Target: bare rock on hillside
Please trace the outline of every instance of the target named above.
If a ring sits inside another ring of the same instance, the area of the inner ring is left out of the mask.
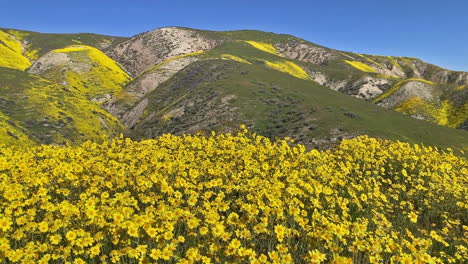
[[[211,49],[217,46],[218,42],[214,40],[209,39],[202,34],[195,30],[173,27],[162,28],[140,34],[122,43],[111,48],[106,51],[107,55],[120,63],[131,75],[136,76],[153,66],[158,64],[168,59],[181,55]]]
[[[149,99],[145,98],[132,109],[124,114],[121,119],[122,122],[128,127],[133,127],[138,120],[139,120],[147,106],[148,106],[148,100]]]
[[[353,83],[348,89],[355,91],[351,94],[358,98],[367,99],[371,99],[376,97],[389,88],[390,88],[390,82],[386,79],[382,79],[370,77],[367,76],[360,79]]]
[[[418,97],[426,101],[432,101],[435,99],[434,94],[434,86],[426,83],[415,81],[409,81],[400,87],[400,88],[384,99],[378,104],[386,108],[392,108],[396,107],[399,103],[407,100],[412,97]]]
[[[136,103],[149,93],[156,89],[160,85],[176,74],[185,67],[198,60],[197,56],[190,56],[173,60],[148,70],[136,78],[132,82],[125,86],[124,93],[128,100],[119,100],[119,96],[114,97],[102,104],[102,107],[107,111],[119,119],[129,127],[132,127],[142,114],[148,102],[144,103],[144,100],[140,102],[135,106],[132,105]]]
[[[126,91],[139,98],[143,97],[143,96],[157,88],[160,84],[166,81],[179,71],[186,67],[188,65],[198,60],[198,58],[194,56],[189,56],[170,61],[162,65],[156,67],[147,71],[141,75],[137,77],[134,81],[125,87]]]
[[[335,54],[328,49],[318,46],[316,46],[304,43],[296,42],[290,42],[286,43],[279,43],[275,45],[278,53],[287,58],[302,61],[319,65],[328,63],[332,59],[336,57]]]
[[[60,66],[68,64],[71,60],[67,54],[65,53],[60,53],[50,52],[45,55],[35,62],[33,64],[28,70],[29,73],[37,74],[40,75],[40,74],[49,70],[57,66]]]

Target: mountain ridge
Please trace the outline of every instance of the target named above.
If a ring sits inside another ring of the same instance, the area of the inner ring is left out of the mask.
[[[0,31],[6,31],[10,30],[22,32],[33,33],[37,34],[60,35],[91,35],[104,36],[113,38],[128,39],[149,32],[160,29],[169,28],[175,28],[191,30],[209,32],[227,32],[249,31],[267,33],[286,36],[295,38],[303,40],[312,44],[318,46],[346,53],[362,54],[370,56],[393,57],[400,57],[410,59],[414,59],[419,60],[426,64],[432,65],[445,70],[453,72],[467,73],[468,71],[462,70],[455,70],[448,67],[443,67],[436,64],[424,60],[417,57],[407,56],[392,55],[378,54],[374,54],[362,53],[350,50],[346,50],[331,48],[329,48],[323,45],[315,43],[315,42],[286,33],[273,32],[251,29],[244,29],[222,30],[215,30],[196,28],[185,27],[183,26],[171,25],[173,26],[165,26],[159,27],[135,34],[135,35],[126,36],[118,35],[111,35],[103,33],[82,32],[64,33],[50,32],[46,32],[31,30],[16,28],[8,28],[0,27]]]
[[[23,48],[15,52],[22,56],[37,49],[37,58],[26,57],[32,65],[25,69],[27,74],[37,75],[58,84],[62,89],[75,91],[80,98],[85,98],[88,109],[98,107],[112,114],[125,129],[119,129],[106,135],[111,136],[123,131],[129,136],[137,138],[153,137],[166,132],[180,134],[208,130],[233,131],[243,122],[256,132],[273,137],[292,136],[300,143],[313,147],[329,147],[341,139],[365,134],[429,144],[456,146],[468,142],[466,132],[443,128],[401,117],[392,111],[387,114],[384,108],[392,109],[413,117],[445,126],[468,129],[468,88],[468,73],[448,70],[413,58],[369,55],[333,50],[287,34],[278,34],[253,30],[231,31],[209,31],[178,27],[165,27],[138,34],[130,38],[113,37],[94,34],[45,34],[6,29],[0,31],[17,39]],[[382,122],[372,121],[384,117],[394,119],[395,127],[389,127]],[[86,55],[90,51],[99,54],[101,62],[97,62]],[[91,77],[91,69],[103,73],[102,77]],[[338,91],[346,96],[338,96],[322,89]],[[6,103],[0,103],[0,111],[7,111]],[[114,81],[127,74],[131,75],[112,85]],[[83,91],[100,91],[94,96]],[[312,90],[320,101],[309,96]],[[249,112],[258,113],[261,117],[252,116]],[[72,49],[73,53],[66,53],[63,49]],[[382,107],[372,108],[372,102]],[[24,120],[17,120],[19,128]],[[356,102],[349,97],[361,98]],[[340,98],[338,102],[327,98]],[[5,79],[0,70],[0,80]],[[422,130],[432,131],[429,135]],[[443,134],[451,134],[444,139]]]

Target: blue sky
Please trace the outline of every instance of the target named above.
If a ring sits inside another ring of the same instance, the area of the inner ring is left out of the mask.
[[[291,34],[330,48],[369,54],[417,57],[434,64],[453,70],[468,71],[468,0],[447,0],[443,1],[423,0],[347,0],[309,1],[285,0],[281,1],[247,0],[196,0],[173,0],[169,1],[151,0],[82,0],[78,1],[16,0],[0,0],[0,27],[24,29],[42,32],[66,33],[87,32],[123,36],[130,36],[159,27],[170,26],[181,26],[214,30],[257,29],[271,32]]]

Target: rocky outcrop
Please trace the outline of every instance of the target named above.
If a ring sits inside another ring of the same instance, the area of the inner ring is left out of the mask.
[[[458,85],[468,85],[468,73],[462,72],[453,72],[446,70],[440,70],[436,72],[431,74],[428,74],[428,80],[435,82],[442,83],[446,84],[451,83]]]
[[[145,109],[148,105],[148,99],[146,98],[142,100],[136,105],[136,106],[129,111],[125,112],[121,118],[121,122],[125,124],[128,128],[132,128],[140,118],[142,115]]]
[[[124,93],[127,100],[118,100],[122,95],[114,97],[102,104],[102,107],[107,111],[121,120],[127,127],[132,127],[140,117],[147,104],[147,100],[143,100],[135,106],[132,106],[146,95],[154,90],[159,86],[181,70],[192,63],[198,60],[198,58],[194,56],[190,56],[168,61],[168,62],[153,68],[140,75],[125,87]]]
[[[402,78],[406,76],[405,72],[400,68],[390,63],[391,64],[387,64],[385,68],[383,67],[375,67],[376,72],[380,73],[381,74],[398,78]]]
[[[45,55],[35,62],[32,65],[28,70],[29,73],[37,74],[39,75],[55,67],[60,66],[64,66],[70,63],[71,61],[70,57],[65,53],[60,53],[50,52]]]
[[[328,63],[332,59],[336,57],[336,55],[328,49],[321,47],[295,41],[291,42],[281,43],[276,44],[275,47],[278,53],[283,56],[287,58],[301,61],[319,65]]]
[[[323,86],[327,87],[334,90],[342,92],[346,94],[351,95],[358,98],[367,99],[371,99],[376,97],[386,90],[390,88],[390,81],[386,79],[376,78],[368,76],[360,78],[354,81],[350,78],[339,80],[333,80],[329,78],[326,74],[316,71],[308,71],[309,76],[316,82]]]
[[[365,99],[371,99],[376,97],[386,90],[390,88],[390,82],[386,79],[381,79],[370,77],[364,77],[350,84],[351,85],[343,89],[348,89],[355,97]]]
[[[136,76],[153,66],[158,64],[168,59],[184,54],[211,49],[217,46],[218,42],[208,38],[198,31],[174,27],[162,28],[147,32],[136,36],[107,50],[106,53],[112,58],[120,63],[131,75]]]
[[[466,72],[459,72],[455,75],[454,82],[458,85],[468,85],[468,73]]]
[[[394,108],[400,103],[409,99],[413,97],[418,97],[426,101],[431,101],[435,100],[434,93],[434,86],[423,82],[415,81],[409,81],[401,86],[401,87],[384,99],[379,102],[379,105],[388,108]]]
[[[319,71],[314,71],[308,70],[307,72],[313,81],[314,81],[321,85],[331,89],[337,91],[343,88],[347,85],[349,81],[348,79],[338,80],[331,79],[328,75]]]
[[[170,61],[162,65],[156,67],[147,71],[139,76],[131,83],[124,88],[129,93],[139,98],[140,98],[157,88],[160,84],[168,80],[175,74],[190,64],[198,60],[198,58],[194,56],[189,56]]]

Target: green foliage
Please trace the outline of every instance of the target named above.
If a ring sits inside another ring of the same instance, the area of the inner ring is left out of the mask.
[[[358,61],[353,61],[345,60],[343,61],[350,65],[357,69],[358,69],[364,72],[372,73],[376,73],[376,70],[372,67],[368,65]]]
[[[30,146],[33,142],[29,138],[25,132],[24,128],[20,127],[15,123],[10,120],[9,121],[9,117],[0,112],[0,145],[7,145],[12,146],[16,145],[25,146]]]
[[[295,139],[311,143],[311,139],[326,140],[331,137],[350,136],[361,134],[442,146],[460,146],[467,142],[466,134],[432,125],[369,104],[360,100],[335,92],[312,81],[308,75],[317,72],[323,74],[329,83],[344,83],[346,88],[368,76],[387,79],[396,84],[373,101],[377,103],[392,94],[409,81],[418,81],[431,84],[440,98],[437,102],[401,105],[399,111],[413,116],[423,109],[431,121],[455,128],[467,119],[465,86],[433,83],[426,80],[442,69],[432,65],[425,65],[425,71],[418,71],[422,62],[413,58],[375,56],[341,52],[325,48],[333,56],[324,64],[314,64],[286,58],[276,53],[278,44],[319,46],[292,36],[249,30],[221,32],[195,30],[194,35],[200,34],[209,39],[220,41],[217,47],[207,51],[184,54],[167,60],[153,67],[137,78],[143,77],[147,73],[160,70],[160,66],[187,56],[194,56],[198,61],[175,75],[148,95],[149,104],[133,129],[128,127],[128,134],[138,138],[153,136],[166,132],[187,131],[193,132],[203,128],[227,131],[245,122],[256,131],[271,138],[294,135]],[[37,76],[4,69],[0,70],[0,88],[5,99],[0,105],[0,140],[11,144],[21,141],[23,146],[33,142],[52,143],[78,142],[88,138],[97,139],[102,135],[111,136],[122,131],[122,125],[91,100],[103,101],[111,95],[117,104],[123,104],[128,111],[141,99],[122,88],[132,80],[118,64],[99,50],[116,44],[126,39],[92,34],[47,34],[7,29],[3,29],[0,41],[0,65],[23,70],[29,67],[30,63],[50,51],[66,54],[70,61],[63,65],[54,66],[41,73],[42,79]],[[404,72],[405,77],[389,76],[376,73],[392,65]],[[356,118],[349,118],[343,114],[351,111]],[[417,74],[421,74],[421,79],[412,78]],[[29,122],[36,116],[37,122]],[[212,121],[198,125],[207,120]]]
[[[137,125],[129,131],[129,135],[136,138],[143,138],[154,133],[178,133],[197,120],[209,120],[210,116],[205,113],[205,109],[211,109],[209,113],[220,121],[208,129],[220,131],[228,131],[236,127],[241,123],[247,123],[254,131],[271,138],[289,136],[302,141],[313,138],[324,139],[330,136],[330,131],[339,130],[348,135],[369,134],[369,135],[439,146],[459,148],[468,142],[468,136],[465,132],[438,126],[400,114],[326,88],[315,83],[267,68],[260,62],[249,64],[223,60],[208,60],[193,63],[164,83],[146,97],[149,101],[146,113]],[[212,109],[206,106],[216,104],[211,97],[215,94],[219,99],[232,95],[234,99],[229,103],[236,115],[230,116],[220,108]],[[174,117],[162,124],[162,118],[175,109],[183,109],[186,115]],[[358,118],[352,119],[344,115],[345,112],[353,112]],[[233,119],[229,122],[224,122],[224,118]],[[209,51],[204,56],[209,54],[216,51]],[[238,54],[231,49],[230,53]]]
[[[0,28],[0,29],[14,36],[19,40],[28,43],[25,55],[34,61],[41,56],[52,50],[66,47],[72,45],[79,43],[97,48],[103,48],[110,45],[115,45],[126,40],[128,38],[120,37],[106,36],[102,35],[85,33],[69,34],[59,34],[41,33],[23,30],[5,29]]]
[[[15,39],[10,35],[0,30],[0,67],[4,67],[21,70],[25,70],[27,68],[31,65],[30,61],[22,55],[22,47],[20,42]]]
[[[107,94],[120,92],[123,86],[131,80],[131,77],[113,60],[99,50],[89,46],[77,45],[61,49],[53,50],[54,53],[65,53],[72,60],[66,65],[58,65],[49,69],[45,72],[41,73],[41,75],[60,83],[64,81],[68,84],[69,89],[75,89],[84,95],[90,98],[98,97]]]
[[[88,140],[95,140],[100,141],[104,138],[114,136],[121,132],[123,128],[119,121],[101,108],[97,103],[92,102],[79,92],[68,89],[57,84],[34,75],[19,71],[0,67],[0,94],[2,94],[2,104],[0,104],[1,137],[6,138],[5,133],[9,131],[17,136],[18,140],[9,140],[3,143],[10,145],[27,145],[32,142],[39,143],[49,143],[61,144],[82,142]],[[11,126],[15,127],[17,131],[10,131]],[[7,120],[10,127],[4,125]]]

